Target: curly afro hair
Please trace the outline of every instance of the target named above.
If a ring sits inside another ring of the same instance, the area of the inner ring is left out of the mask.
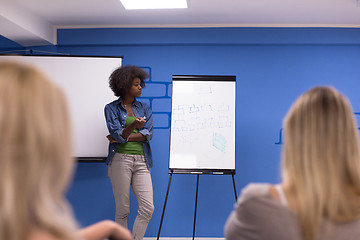
[[[144,70],[141,68],[137,66],[125,65],[127,66],[120,67],[114,70],[111,74],[109,78],[109,86],[114,93],[115,96],[119,97],[123,97],[130,88],[132,84],[132,82],[135,78],[139,78],[141,81],[140,85],[144,88],[145,86],[145,79],[149,78],[149,74]]]

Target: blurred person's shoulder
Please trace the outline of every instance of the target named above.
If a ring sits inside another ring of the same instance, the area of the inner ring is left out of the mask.
[[[270,197],[269,190],[271,186],[271,184],[265,183],[250,183],[244,187],[241,192],[241,196],[240,201],[246,201],[261,198],[266,198]]]

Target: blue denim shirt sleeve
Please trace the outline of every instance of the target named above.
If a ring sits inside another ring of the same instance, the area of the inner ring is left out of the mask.
[[[149,106],[149,105],[142,103],[142,108],[144,112],[144,116],[140,116],[143,117],[145,117],[146,123],[145,121],[144,127],[139,130],[139,134],[140,133],[145,136],[148,142],[152,139],[153,133],[153,121],[152,112]]]
[[[116,108],[112,107],[112,103],[106,105],[104,110],[107,127],[109,132],[111,136],[112,137],[120,143],[124,143],[127,142],[127,139],[123,138],[122,135],[124,128],[121,123],[119,117],[115,112]]]

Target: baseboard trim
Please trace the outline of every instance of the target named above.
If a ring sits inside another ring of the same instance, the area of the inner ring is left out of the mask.
[[[163,240],[192,240],[192,237],[161,237],[158,239]],[[225,240],[225,238],[217,238],[213,237],[215,238],[205,237],[195,237],[195,240]],[[157,240],[157,237],[145,237],[144,240]]]

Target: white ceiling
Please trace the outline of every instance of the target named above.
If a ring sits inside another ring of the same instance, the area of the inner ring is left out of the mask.
[[[55,33],[57,28],[92,27],[300,27],[360,27],[360,0],[226,0],[188,0],[189,9],[147,10],[125,10],[119,0],[0,0],[0,34],[24,46],[29,46],[51,44],[56,44],[56,37]]]

